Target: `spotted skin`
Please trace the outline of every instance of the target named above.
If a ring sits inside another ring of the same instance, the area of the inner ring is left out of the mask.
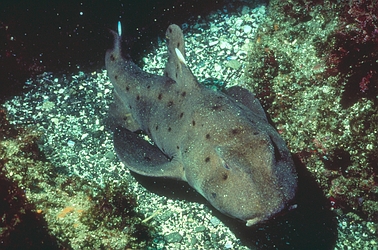
[[[294,197],[297,185],[297,177],[291,155],[284,142],[277,132],[269,123],[259,102],[252,93],[240,87],[232,87],[223,92],[213,90],[200,85],[185,62],[185,50],[183,34],[180,28],[173,24],[168,27],[166,33],[168,52],[168,59],[163,77],[143,71],[129,59],[122,56],[120,36],[112,31],[115,38],[114,48],[107,51],[105,59],[107,72],[114,87],[114,102],[109,111],[114,130],[114,147],[119,158],[130,170],[142,175],[158,177],[167,177],[186,181],[211,203],[217,209],[226,215],[245,221],[248,227],[268,219],[284,209]],[[153,142],[152,144],[144,140],[135,132],[142,130]]]

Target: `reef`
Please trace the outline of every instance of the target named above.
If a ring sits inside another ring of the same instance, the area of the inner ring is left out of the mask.
[[[67,249],[76,248],[101,249],[105,248],[120,249],[130,248],[137,249],[144,248],[152,238],[153,228],[144,221],[141,214],[134,211],[137,206],[136,197],[129,192],[127,182],[120,180],[119,182],[105,181],[106,185],[103,186],[69,174],[61,168],[54,166],[45,159],[37,144],[44,135],[32,127],[25,128],[12,126],[7,119],[5,109],[0,109],[0,186],[0,192],[1,198],[0,207],[4,208],[0,229],[1,248],[10,249],[33,249],[43,247],[47,249]]]
[[[339,215],[352,217],[354,221],[378,221],[378,143],[376,139],[378,134],[377,77],[377,6],[370,1],[353,1],[342,3],[335,1],[271,1],[268,10],[270,14],[261,28],[255,43],[251,43],[245,77],[245,82],[257,93],[279,131],[288,143],[290,149],[306,166],[328,199],[332,209]],[[374,226],[372,232],[377,233]]]

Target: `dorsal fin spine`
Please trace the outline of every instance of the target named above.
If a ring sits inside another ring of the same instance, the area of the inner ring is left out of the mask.
[[[178,58],[180,62],[184,64],[185,66],[186,64],[186,62],[184,57],[180,50],[177,48],[175,48],[175,51]]]
[[[121,23],[122,22],[118,21],[118,36],[121,37],[122,35],[122,28]]]
[[[114,52],[118,55],[121,55],[121,39],[122,31],[121,22],[118,22],[118,33],[113,30],[110,30],[110,34],[111,32],[114,38],[114,49],[113,47]]]

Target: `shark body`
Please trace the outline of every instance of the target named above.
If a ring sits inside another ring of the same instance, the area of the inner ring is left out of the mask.
[[[247,90],[240,87],[232,87],[223,92],[212,90],[200,85],[186,64],[183,31],[175,24],[168,26],[166,33],[169,58],[163,76],[154,75],[143,71],[129,59],[122,56],[120,35],[112,31],[115,40],[113,49],[107,51],[105,61],[107,71],[114,88],[115,103],[110,107],[110,115],[115,125],[114,138],[115,150],[119,158],[130,170],[142,175],[158,177],[166,177],[186,181],[211,203],[217,209],[223,213],[246,222],[247,227],[270,218],[285,208],[294,197],[297,185],[297,177],[291,155],[284,141],[269,123],[259,101]],[[154,143],[152,144],[144,140],[135,132],[142,130]]]

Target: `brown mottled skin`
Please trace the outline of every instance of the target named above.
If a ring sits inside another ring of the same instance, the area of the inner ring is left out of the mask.
[[[180,179],[187,182],[209,201],[217,209],[223,213],[247,222],[248,226],[270,218],[285,208],[294,197],[297,184],[297,178],[290,152],[277,132],[269,123],[259,102],[251,92],[239,87],[233,87],[223,92],[211,90],[199,84],[184,61],[177,56],[176,47],[185,58],[183,34],[178,25],[170,25],[167,30],[169,60],[166,65],[164,76],[153,75],[143,71],[130,60],[121,56],[121,38],[114,32],[115,41],[114,48],[107,51],[105,61],[109,77],[114,86],[115,104],[110,107],[110,115],[116,127],[114,134],[114,144],[118,157],[130,170],[142,175]],[[133,132],[141,129],[152,139],[152,145]]]

